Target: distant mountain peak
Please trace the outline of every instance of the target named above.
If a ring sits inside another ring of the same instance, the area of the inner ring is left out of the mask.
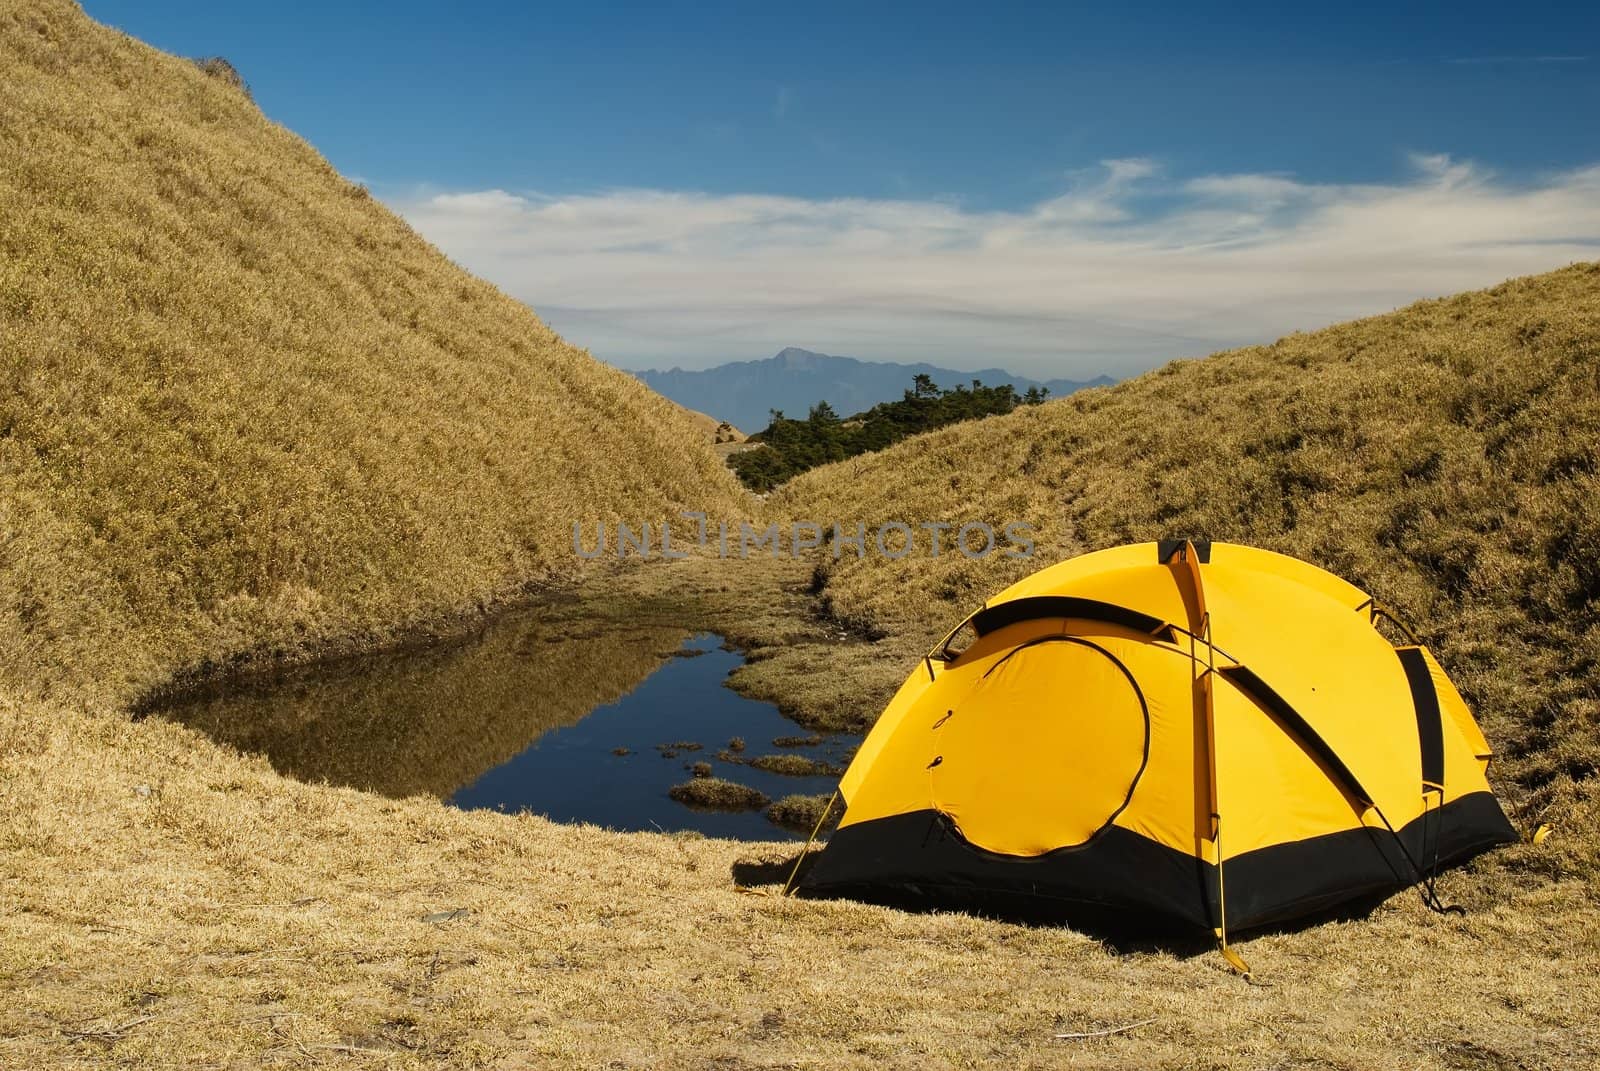
[[[908,364],[862,360],[788,346],[767,359],[731,362],[695,372],[674,367],[670,371],[644,370],[634,374],[672,401],[753,432],[768,426],[772,409],[800,417],[821,401],[827,401],[839,415],[851,415],[879,403],[899,399],[918,374],[930,376],[939,386],[949,389],[978,379],[990,387],[1008,383],[1024,394],[1030,387],[1048,388],[1051,397],[1061,397],[1080,389],[1114,382],[1106,375],[1087,381],[1057,379],[1038,381],[996,368],[962,371],[922,363]]]
[[[828,355],[798,347],[791,346],[780,350],[771,360],[778,362],[784,367],[795,368],[803,368],[812,367],[827,361],[836,361],[842,359]]]

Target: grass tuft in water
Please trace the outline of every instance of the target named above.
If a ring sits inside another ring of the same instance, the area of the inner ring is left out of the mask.
[[[692,780],[672,787],[668,795],[674,800],[688,806],[727,811],[759,810],[769,804],[769,797],[754,788],[714,777],[705,777]]]
[[[817,827],[818,821],[828,808],[833,796],[792,794],[784,797],[771,804],[764,813],[768,820],[785,829],[808,834]],[[842,808],[836,806],[829,810],[827,821],[823,823],[822,832],[833,830],[842,814]]]
[[[768,772],[788,776],[814,776],[837,775],[841,772],[829,763],[798,754],[774,754],[760,756],[750,761],[750,765]]]
[[[816,746],[821,743],[822,739],[821,735],[795,735],[777,737],[772,742],[774,747],[785,748],[792,748]]]

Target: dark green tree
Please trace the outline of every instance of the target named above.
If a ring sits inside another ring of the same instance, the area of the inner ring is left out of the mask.
[[[750,439],[759,446],[733,455],[729,462],[744,484],[762,493],[811,467],[884,448],[911,435],[961,421],[1010,412],[1025,401],[1032,405],[1044,399],[1037,387],[1021,398],[1010,384],[987,388],[977,378],[948,392],[941,389],[928,375],[918,374],[900,401],[882,403],[843,421],[826,400],[813,406],[804,420],[787,419],[780,410],[771,410],[771,424]]]

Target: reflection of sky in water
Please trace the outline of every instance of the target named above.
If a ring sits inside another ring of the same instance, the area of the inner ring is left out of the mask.
[[[548,731],[512,759],[488,771],[450,798],[457,807],[532,811],[560,821],[585,821],[622,830],[696,830],[712,836],[764,839],[792,836],[755,812],[727,813],[692,810],[669,799],[668,788],[691,778],[687,766],[700,761],[711,763],[715,776],[753,787],[775,799],[791,793],[828,794],[837,786],[837,777],[789,777],[719,760],[716,756],[735,736],[746,740],[745,758],[782,752],[804,755],[842,768],[857,740],[842,734],[825,734],[817,747],[776,749],[771,742],[778,737],[811,735],[768,703],[747,699],[722,684],[743,659],[738,654],[722,650],[718,636],[703,633],[685,642],[684,649],[705,653],[670,660],[617,702],[600,706],[577,724]],[[656,745],[690,741],[703,745],[699,751],[679,750],[675,758],[665,759]],[[619,747],[630,749],[625,757],[612,754]]]

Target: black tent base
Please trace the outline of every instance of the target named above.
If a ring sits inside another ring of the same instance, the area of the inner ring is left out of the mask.
[[[1083,845],[1028,858],[994,854],[968,843],[944,815],[926,810],[840,827],[798,886],[802,896],[854,899],[914,910],[957,910],[1025,923],[1064,923],[1087,931],[1148,936],[1210,935],[1216,925],[1216,867],[1114,825]],[[1394,832],[1367,827],[1261,849],[1227,861],[1227,924],[1231,934],[1373,905],[1398,890],[1417,883],[1426,871],[1456,864],[1517,837],[1490,792],[1466,795]]]
[[[1215,952],[1217,942],[1212,932],[1166,915],[1138,915],[1112,905],[1043,900],[1039,898],[988,894],[937,886],[927,886],[898,892],[864,887],[857,889],[801,890],[797,895],[812,899],[846,899],[913,913],[955,912],[995,921],[1030,927],[1066,927],[1093,938],[1117,953],[1160,951],[1183,958]],[[1233,939],[1299,931],[1327,923],[1356,921],[1365,918],[1398,890],[1399,886],[1356,896],[1293,918],[1229,929]]]

